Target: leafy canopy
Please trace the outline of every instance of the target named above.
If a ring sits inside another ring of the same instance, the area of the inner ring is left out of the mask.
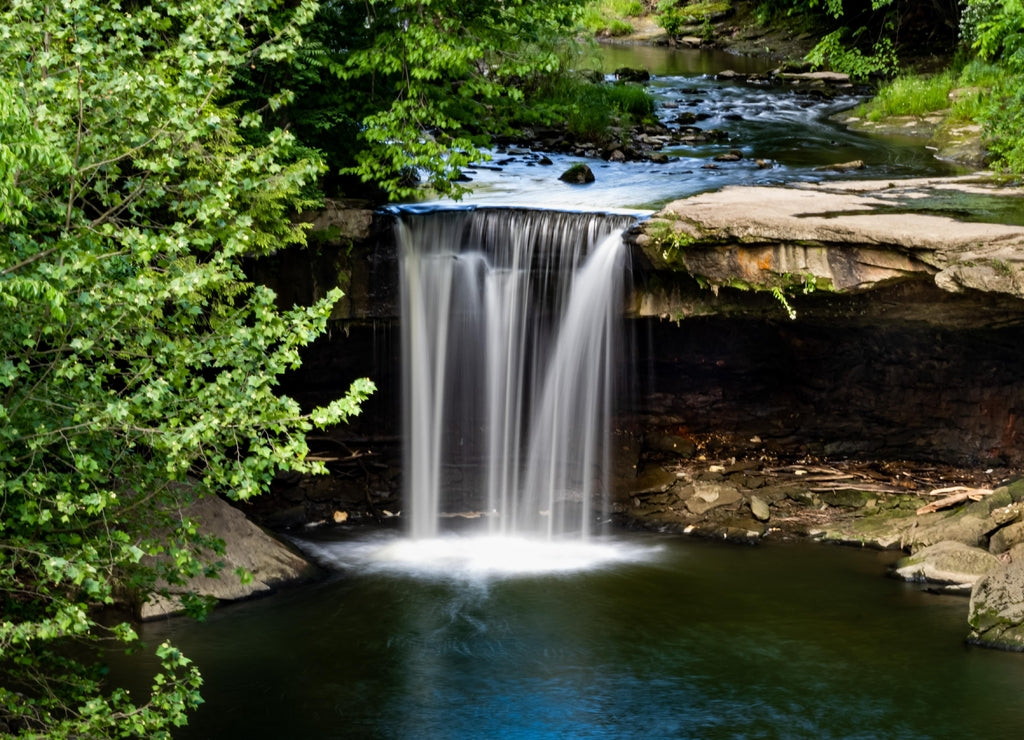
[[[504,133],[517,124],[527,109],[541,110],[530,99],[547,81],[567,73],[578,15],[584,0],[555,0],[543,3],[521,0],[370,0],[360,3],[324,1],[298,58],[286,65],[258,61],[239,83],[239,93],[255,101],[265,93],[264,86],[283,84],[296,91],[295,97],[272,115],[277,123],[291,127],[306,144],[321,150],[335,171],[376,186],[393,199],[406,198],[418,193],[419,174],[439,193],[461,194],[457,179],[465,165],[487,158],[482,150],[492,135]]]
[[[0,360],[0,733],[14,737],[165,737],[199,701],[200,676],[185,656],[166,643],[157,650],[164,667],[144,702],[104,683],[91,646],[137,639],[129,623],[99,619],[97,608],[123,601],[125,588],[145,598],[158,576],[173,587],[204,568],[196,525],[178,512],[196,496],[221,494],[241,500],[261,492],[277,469],[316,471],[317,465],[306,460],[305,432],[355,415],[372,384],[358,380],[346,397],[308,414],[276,391],[277,377],[299,363],[299,349],[322,332],[337,291],[313,306],[279,311],[272,292],[245,280],[242,261],[305,238],[291,219],[322,168],[281,129],[269,129],[257,146],[242,133],[263,126],[259,114],[225,105],[236,70],[260,62],[283,62],[293,54],[316,4],[273,0],[195,0],[191,2],[10,0],[0,4]]]

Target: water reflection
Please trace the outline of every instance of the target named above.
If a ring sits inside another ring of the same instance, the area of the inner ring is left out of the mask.
[[[938,596],[883,577],[890,554],[814,545],[742,547],[655,537],[621,540],[631,548],[649,549],[650,558],[580,573],[470,579],[426,578],[400,572],[365,574],[352,558],[332,581],[217,612],[206,625],[177,621],[146,626],[143,636],[152,644],[169,635],[197,662],[205,675],[207,702],[180,738],[325,738],[960,738],[984,729],[985,737],[1010,738],[1024,720],[1024,709],[1017,700],[1024,687],[1024,656],[966,648],[963,643],[965,600]]]

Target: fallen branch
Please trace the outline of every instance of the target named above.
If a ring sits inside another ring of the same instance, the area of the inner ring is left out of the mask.
[[[964,489],[938,500],[920,507],[916,510],[916,514],[919,515],[930,513],[943,509],[951,507],[969,500],[978,501],[994,492],[990,489],[968,489]],[[952,487],[956,490],[964,487]]]
[[[899,489],[880,485],[863,483],[861,484],[854,484],[816,487],[809,489],[812,492],[819,493],[843,490],[849,490],[873,493],[881,493],[896,494],[904,492]]]

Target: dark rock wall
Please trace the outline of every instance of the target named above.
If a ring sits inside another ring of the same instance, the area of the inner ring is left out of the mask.
[[[954,295],[938,290],[929,279],[899,282],[848,295],[819,293],[792,298],[799,319],[791,322],[769,293],[748,291],[711,291],[670,276],[637,275],[638,293],[649,295],[657,313],[682,319],[635,318],[641,312],[632,311],[632,346],[621,363],[631,377],[622,390],[623,425],[715,437],[734,446],[752,445],[781,453],[924,460],[962,465],[1024,465],[1024,304],[1018,300],[971,291]],[[324,444],[338,447],[337,437],[356,442],[399,442],[401,389],[397,258],[387,215],[375,214],[361,240],[326,239],[310,250],[289,250],[262,264],[258,277],[278,289],[284,304],[307,303],[339,281],[349,296],[326,335],[306,351],[303,369],[286,377],[283,389],[308,407],[341,395],[355,377],[370,376],[379,388],[359,416]],[[642,294],[630,302],[644,304]]]
[[[677,323],[654,320],[637,321],[637,392],[630,411],[638,423],[648,426],[676,425],[694,434],[715,434],[741,445],[755,437],[779,452],[861,457],[899,458],[973,465],[1024,463],[1024,373],[1024,327],[947,330],[917,325],[846,326],[694,317]]]

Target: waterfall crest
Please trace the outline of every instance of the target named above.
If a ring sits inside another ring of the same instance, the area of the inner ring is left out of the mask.
[[[593,508],[606,492],[613,391],[619,358],[624,285],[628,268],[621,232],[635,221],[633,216],[510,209],[464,209],[400,214],[395,225],[401,263],[405,501],[413,538],[429,538],[438,535],[440,518],[449,513],[482,512],[491,534],[555,538],[568,533],[586,538],[600,513]]]

